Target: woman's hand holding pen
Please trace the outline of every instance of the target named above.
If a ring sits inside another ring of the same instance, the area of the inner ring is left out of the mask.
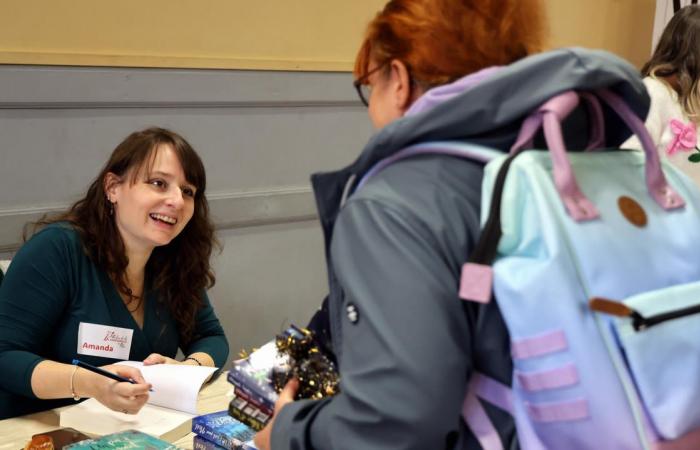
[[[83,397],[93,397],[101,403],[112,410],[128,414],[137,414],[149,398],[149,390],[152,386],[146,382],[138,369],[122,365],[109,365],[100,367],[105,370],[116,374],[127,379],[133,380],[134,383],[116,381],[99,374],[81,368],[77,369],[74,379],[74,387],[76,395]]]

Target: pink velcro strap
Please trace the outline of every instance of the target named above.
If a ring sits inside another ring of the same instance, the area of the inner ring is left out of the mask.
[[[491,298],[493,275],[493,271],[491,266],[474,263],[465,263],[462,267],[459,295],[463,300],[472,301],[482,303],[488,303]]]
[[[547,403],[536,404],[530,403],[525,404],[528,414],[534,421],[541,422],[555,422],[581,420],[589,417],[589,410],[587,400],[583,398],[579,398],[571,401]]]
[[[480,402],[471,390],[467,394],[463,404],[462,415],[466,423],[484,450],[503,450],[503,446],[497,431]]]
[[[564,350],[568,348],[568,344],[563,330],[556,330],[536,336],[514,340],[511,343],[511,351],[514,359],[525,359],[539,356]]]
[[[569,363],[567,365],[553,369],[542,371],[525,373],[527,372],[514,371],[519,383],[526,390],[532,392],[571,386],[578,383],[579,379],[577,370],[575,364]]]
[[[651,450],[695,450],[700,449],[700,429],[696,429],[685,434],[679,438],[669,441],[663,441],[653,442],[651,445]]]

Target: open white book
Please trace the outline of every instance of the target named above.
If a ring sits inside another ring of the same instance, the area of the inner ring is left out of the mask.
[[[204,382],[216,369],[212,367],[168,364],[145,366],[140,362],[132,361],[124,361],[117,363],[138,368],[146,381],[152,384],[154,391],[150,393],[148,403],[134,416],[110,410],[93,398],[63,410],[60,414],[60,426],[74,428],[91,436],[99,436],[131,429],[135,429],[170,442],[177,440],[191,431],[191,419],[198,414],[197,407],[198,394]]]

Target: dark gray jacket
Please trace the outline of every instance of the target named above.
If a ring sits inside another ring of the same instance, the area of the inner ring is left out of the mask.
[[[457,294],[460,270],[478,238],[482,171],[481,163],[445,156],[423,156],[397,162],[375,176],[341,207],[341,199],[373,164],[411,144],[436,140],[465,141],[505,150],[514,142],[521,120],[552,95],[571,89],[586,90],[611,86],[644,119],[650,101],[635,68],[609,53],[567,48],[527,58],[502,69],[469,90],[431,109],[392,123],[372,138],[356,162],[343,170],[312,176],[321,222],[326,239],[330,293],[328,301],[330,332],[341,375],[341,394],[321,401],[298,401],[286,406],[276,418],[272,434],[272,449],[360,450],[401,449],[480,449],[460,416],[467,383],[474,369],[510,385],[511,367],[509,338],[495,302],[482,306],[461,301]],[[496,425],[506,448],[518,448],[512,420],[506,412],[485,404],[486,411]],[[612,116],[605,122],[608,145],[620,144],[630,133]],[[565,133],[586,139],[583,116],[577,115],[565,124]]]

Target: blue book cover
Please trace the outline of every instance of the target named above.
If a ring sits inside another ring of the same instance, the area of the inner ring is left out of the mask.
[[[255,434],[254,430],[229,415],[228,411],[222,411],[195,417],[192,422],[192,431],[198,435],[228,450],[249,449],[250,442],[253,438]]]
[[[227,378],[237,389],[242,391],[264,409],[273,410],[278,395],[273,386],[272,377],[273,369],[283,368],[289,364],[288,356],[278,354],[276,340],[272,340],[253,352],[246,358],[234,361]],[[283,335],[302,338],[304,334],[297,328],[292,326],[284,331]]]
[[[196,434],[193,439],[193,450],[227,450],[226,448],[218,445]],[[241,450],[258,450],[251,442],[240,447]]]
[[[227,378],[230,383],[252,396],[262,404],[273,408],[278,395],[275,391],[272,385],[272,370],[276,363],[278,358],[277,348],[274,341],[270,341],[249,355],[247,358],[235,361],[230,370]]]
[[[229,372],[227,379],[234,387],[235,395],[242,397],[248,401],[252,402],[261,408],[270,411],[274,410],[274,398],[276,400],[277,393],[273,390],[273,394],[266,391],[262,395],[260,394],[261,388],[255,384],[251,390],[251,383],[250,379],[244,377],[240,372],[235,372],[232,368]]]
[[[167,442],[142,432],[134,430],[128,430],[103,436],[99,438],[86,440],[73,444],[64,447],[64,449],[77,450],[99,450],[122,449],[138,449],[161,450],[178,450],[177,447]]]
[[[269,407],[269,405],[263,405],[256,401],[249,395],[237,388],[234,388],[233,403],[236,408],[243,409],[249,405],[263,413],[271,416],[273,414],[274,408]]]
[[[226,450],[226,448],[218,445],[196,434],[193,439],[193,450]]]

